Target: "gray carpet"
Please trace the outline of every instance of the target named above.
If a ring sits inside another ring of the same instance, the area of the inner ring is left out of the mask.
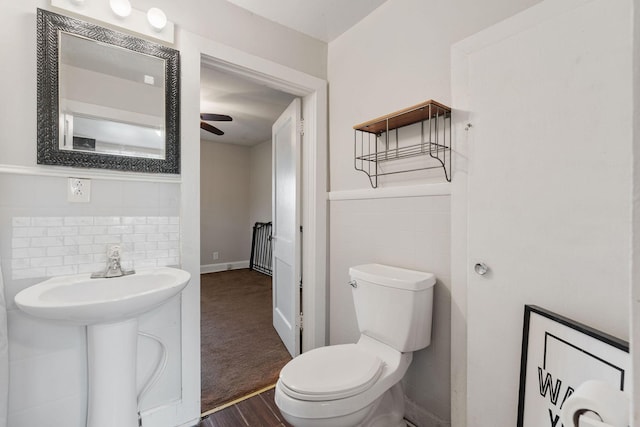
[[[280,370],[291,358],[272,325],[272,298],[271,277],[248,269],[205,274],[201,275],[201,319],[202,413],[270,385],[276,382]]]

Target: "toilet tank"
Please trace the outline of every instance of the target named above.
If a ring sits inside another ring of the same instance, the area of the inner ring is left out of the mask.
[[[415,351],[429,346],[431,338],[434,277],[433,273],[421,272],[378,264],[367,264],[350,268],[351,284],[359,329],[361,333],[384,343],[401,352]]]

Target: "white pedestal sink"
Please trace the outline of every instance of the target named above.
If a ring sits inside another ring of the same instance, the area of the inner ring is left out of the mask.
[[[138,316],[159,306],[182,291],[190,279],[190,274],[182,270],[166,267],[139,270],[133,275],[111,278],[91,279],[89,274],[55,277],[23,290],[16,295],[15,302],[21,310],[36,317],[87,326],[88,366],[88,416],[87,427],[138,427],[136,384],[136,375]]]

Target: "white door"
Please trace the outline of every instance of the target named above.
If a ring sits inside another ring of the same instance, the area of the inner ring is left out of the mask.
[[[530,25],[522,25],[499,41],[484,45],[467,56],[468,101],[470,110],[468,187],[467,400],[467,426],[516,426],[517,415],[524,304],[534,304],[611,333],[626,330],[628,283],[626,262],[628,242],[629,166],[625,164],[630,155],[630,118],[613,106],[630,106],[630,73],[629,26],[621,24],[629,14],[627,2],[593,1]],[[551,404],[545,420],[551,426],[560,409]],[[489,268],[486,273],[475,265],[483,263]]]
[[[272,130],[273,179],[272,189],[273,193],[272,203],[273,209],[272,217],[273,251],[273,324],[290,354],[294,357],[300,353],[300,264],[300,211],[299,207],[300,193],[300,165],[301,143],[300,127],[301,117],[301,99],[295,99],[274,124]]]

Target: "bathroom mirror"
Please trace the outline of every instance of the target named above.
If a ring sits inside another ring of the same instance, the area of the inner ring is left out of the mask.
[[[38,147],[37,160],[38,164],[109,169],[153,173],[179,174],[179,51],[155,43],[61,15],[39,9],[37,13],[38,67]]]

